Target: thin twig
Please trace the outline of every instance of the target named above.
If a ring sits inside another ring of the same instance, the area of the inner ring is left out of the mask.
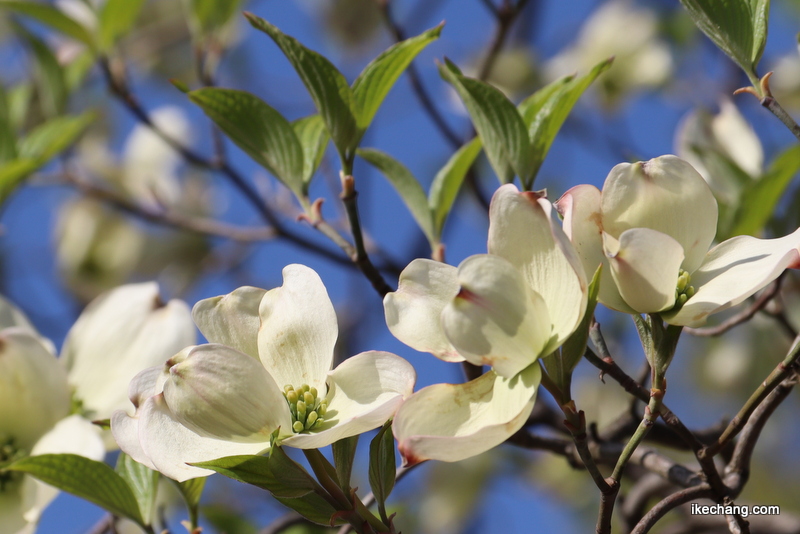
[[[745,425],[751,416],[766,397],[788,377],[795,372],[795,366],[800,358],[800,336],[798,336],[782,362],[779,363],[753,393],[736,416],[731,420],[728,426],[715,443],[707,447],[701,452],[701,456],[713,456],[719,453],[730,440],[734,438]]]
[[[775,410],[788,396],[796,384],[798,377],[796,373],[784,380],[776,387],[770,393],[754,412],[743,429],[741,436],[735,447],[731,460],[725,470],[725,479],[735,495],[739,493],[748,479],[751,459],[758,439],[762,430]]]
[[[714,492],[710,486],[704,483],[697,486],[684,489],[672,494],[655,505],[639,522],[630,534],[645,534],[667,513],[679,506],[695,500],[704,498],[709,499],[713,498]]]
[[[409,467],[398,467],[395,474],[395,483],[399,482],[402,479],[413,469],[419,464],[415,464]],[[369,493],[362,501],[365,506],[368,507],[372,505],[375,501],[374,493]],[[342,526],[337,532],[337,534],[346,534],[350,532],[353,526],[348,524]]]
[[[454,148],[459,148],[463,142],[461,138],[447,123],[423,84],[418,69],[413,61],[407,68],[406,72],[413,91],[416,97],[429,117],[442,135],[450,144]],[[383,14],[385,22],[389,30],[392,34],[396,42],[400,42],[406,39],[405,32],[393,17],[391,9],[390,2],[386,0],[377,0]]]
[[[713,327],[695,328],[685,327],[684,331],[692,335],[700,337],[709,337],[718,336],[747,321],[754,317],[757,312],[761,310],[778,295],[780,288],[783,274],[771,284],[769,288],[760,295],[750,306],[718,325]]]
[[[258,212],[265,221],[273,227],[277,237],[284,238],[292,242],[303,249],[311,251],[339,263],[350,263],[338,255],[299,235],[285,227],[260,196],[256,189],[245,180],[243,176],[225,161],[212,161],[195,152],[167,134],[157,126],[129,89],[123,77],[115,75],[110,62],[107,57],[101,57],[99,62],[110,92],[141,122],[147,126],[166,143],[179,153],[187,162],[205,169],[222,173],[245,197]],[[372,277],[376,273],[380,276],[379,272],[373,267]],[[363,265],[356,265],[364,272]]]
[[[157,224],[204,235],[224,238],[242,242],[249,242],[270,240],[276,237],[275,229],[268,227],[242,227],[207,218],[187,216],[170,209],[157,209],[136,203],[114,192],[90,183],[70,173],[64,173],[60,176],[85,195],[146,221]]]
[[[365,248],[363,237],[357,203],[357,199],[358,193],[355,188],[353,176],[342,173],[342,192],[340,197],[344,205],[350,224],[355,246],[355,254],[351,256],[351,259],[359,269],[370,282],[375,290],[383,297],[388,293],[393,291],[392,287],[388,285],[378,269],[372,263]]]
[[[309,524],[311,523],[298,513],[294,511],[289,511],[260,530],[258,534],[278,534],[292,526],[300,524]]]

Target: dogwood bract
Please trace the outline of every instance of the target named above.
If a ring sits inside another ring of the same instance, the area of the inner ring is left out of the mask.
[[[109,419],[114,411],[125,408],[128,404],[126,388],[131,379],[142,370],[162,363],[181,349],[196,342],[196,332],[189,308],[185,302],[175,299],[165,303],[160,300],[158,286],[155,281],[121,286],[101,295],[89,304],[68,333],[61,351],[61,359],[67,370],[69,383],[73,389],[73,394],[84,412],[93,419]]]
[[[446,361],[468,361],[474,364],[493,366],[491,371],[466,384],[438,384],[422,389],[407,400],[396,414],[393,429],[405,461],[411,464],[427,459],[456,461],[478,454],[503,442],[523,425],[532,409],[541,375],[536,359],[552,352],[564,342],[580,323],[587,303],[587,283],[580,260],[560,226],[549,202],[534,192],[520,193],[514,185],[508,184],[498,189],[491,202],[488,254],[472,256],[463,261],[458,268],[424,259],[414,260],[401,274],[398,291],[387,295],[384,300],[387,325],[396,337],[413,348],[430,353]]]
[[[281,444],[306,449],[318,448],[380,426],[393,416],[403,399],[412,393],[416,375],[409,363],[394,354],[374,351],[357,354],[331,370],[338,330],[335,310],[317,273],[302,265],[289,265],[283,270],[284,286],[267,291],[251,287],[241,287],[228,295],[199,301],[193,310],[194,320],[211,344],[187,347],[162,366],[142,371],[130,384],[130,398],[136,408],[135,416],[117,410],[112,419],[112,431],[121,448],[136,460],[178,481],[209,475],[212,471],[188,465],[232,455],[259,453],[269,448],[272,434],[279,427]]]
[[[611,170],[601,191],[590,185],[579,185],[569,190],[556,204],[564,219],[564,228],[578,251],[587,273],[593,273],[599,264],[604,264],[598,300],[610,308],[629,313],[660,313],[664,320],[673,325],[696,326],[704,324],[709,315],[738,304],[774,280],[786,269],[800,267],[800,229],[783,238],[763,240],[748,236],[736,236],[708,250],[715,236],[718,211],[716,201],[707,184],[689,163],[668,154],[645,162],[619,164]]]

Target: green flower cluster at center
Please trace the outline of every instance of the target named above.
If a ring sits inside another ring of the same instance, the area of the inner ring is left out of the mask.
[[[676,287],[675,300],[675,308],[679,308],[683,306],[689,298],[691,298],[695,293],[695,288],[690,285],[691,277],[687,271],[680,269]]]
[[[327,411],[327,399],[319,399],[317,389],[304,384],[296,388],[291,385],[284,386],[284,395],[288,403],[293,420],[292,429],[295,433],[312,430],[321,426],[324,421],[324,417]]]
[[[24,452],[16,448],[14,444],[14,439],[10,438],[4,442],[0,442],[0,492],[4,491],[8,485],[17,480],[21,479],[23,475],[21,472],[9,471],[3,471],[2,468],[16,460],[24,456]]]

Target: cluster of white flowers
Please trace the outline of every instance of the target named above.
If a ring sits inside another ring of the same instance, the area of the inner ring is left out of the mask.
[[[92,421],[108,419],[114,411],[127,405],[126,387],[135,374],[145,366],[160,362],[195,340],[196,335],[188,307],[179,300],[161,303],[155,282],[120,287],[99,297],[86,308],[68,334],[58,359],[52,342],[39,335],[23,313],[5,299],[0,298],[0,464],[31,454],[71,453],[102,460],[107,450],[117,449],[109,433],[102,432]],[[22,474],[0,473],[0,534],[20,534],[32,532],[41,512],[57,494],[57,490]]]
[[[394,418],[393,431],[407,465],[427,460],[459,461],[501,444],[522,427],[531,412],[542,376],[538,359],[556,351],[582,323],[587,305],[588,281],[602,264],[598,300],[609,308],[630,314],[657,313],[670,324],[699,326],[711,314],[737,304],[776,278],[784,269],[800,267],[800,231],[772,241],[740,236],[711,247],[717,223],[717,203],[707,183],[688,163],[672,155],[612,168],[601,191],[590,185],[575,186],[553,205],[541,193],[521,192],[512,184],[499,187],[491,202],[488,253],[471,256],[456,267],[425,259],[414,260],[401,274],[398,289],[383,299],[388,329],[405,344],[449,362],[465,361],[492,368],[480,377],[464,384],[436,384],[414,393],[415,373],[410,364],[395,354],[372,351],[353,356],[332,370],[338,327],[335,311],[319,275],[301,264],[285,267],[283,285],[270,291],[244,286],[225,296],[198,301],[191,313],[182,301],[159,302],[156,283],[122,286],[91,303],[69,332],[58,360],[51,343],[36,332],[21,312],[3,300],[0,307],[0,463],[26,454],[73,452],[100,459],[105,451],[100,432],[88,420],[111,418],[112,435],[122,450],[139,462],[178,481],[213,473],[192,464],[238,454],[261,454],[277,443],[303,449],[316,449],[375,428]],[[0,534],[13,534],[29,530],[55,491],[24,476],[3,474],[0,480]],[[195,346],[195,323],[210,343]],[[132,413],[121,385],[128,382]]]

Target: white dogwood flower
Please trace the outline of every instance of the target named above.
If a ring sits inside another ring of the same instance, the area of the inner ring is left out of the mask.
[[[4,299],[0,298],[0,466],[29,455],[56,453],[74,453],[98,460],[103,458],[105,451],[98,429],[88,421],[77,415],[70,416],[70,394],[65,370],[52,352],[52,344],[39,336],[21,312]],[[0,471],[0,534],[27,534],[32,533],[42,511],[59,492],[55,489],[21,473]]]
[[[406,401],[396,415],[393,429],[406,463],[412,464],[427,459],[456,461],[478,454],[503,442],[523,425],[532,408],[541,376],[536,359],[555,351],[580,324],[587,302],[587,283],[579,258],[560,226],[549,202],[535,193],[520,193],[513,184],[499,188],[491,202],[488,254],[469,257],[457,268],[425,259],[414,260],[401,274],[398,291],[388,294],[384,300],[387,325],[397,338],[417,350],[429,352],[446,361],[466,360],[474,364],[493,366],[491,371],[466,384],[438,384],[422,389]]]
[[[281,444],[306,449],[318,448],[380,426],[393,416],[403,399],[412,393],[416,375],[409,363],[394,354],[372,351],[353,356],[331,371],[338,328],[335,311],[320,277],[308,267],[292,264],[283,270],[284,285],[269,291],[245,286],[225,296],[202,300],[193,309],[194,320],[211,344],[186,348],[163,365],[143,371],[130,384],[130,398],[137,410],[133,416],[119,410],[112,418],[112,430],[122,450],[140,462],[178,481],[209,474],[213,471],[188,465],[237,454],[257,454],[269,448],[272,433],[279,428]]]
[[[619,164],[611,170],[601,191],[590,185],[579,185],[569,190],[556,204],[564,219],[564,227],[580,255],[587,273],[593,273],[599,264],[604,264],[598,300],[610,308],[629,313],[659,313],[670,325],[701,326],[709,315],[738,304],[774,280],[786,269],[800,267],[800,230],[779,239],[762,240],[747,236],[737,236],[709,249],[716,233],[717,204],[706,182],[688,163],[674,156],[667,155],[644,162]]]
[[[114,411],[128,407],[127,387],[134,376],[144,369],[161,364],[183,348],[196,343],[196,332],[189,308],[185,302],[175,299],[165,303],[160,300],[158,284],[154,281],[120,286],[101,295],[89,304],[68,333],[61,351],[61,360],[68,372],[68,381],[73,389],[73,395],[85,414],[94,419],[109,419]]]

